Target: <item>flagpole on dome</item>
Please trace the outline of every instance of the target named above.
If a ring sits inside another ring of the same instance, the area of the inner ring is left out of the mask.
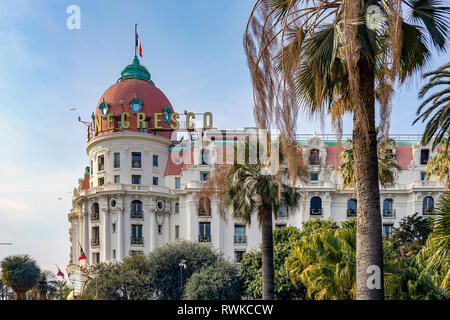
[[[137,24],[135,24],[135,38],[134,36],[135,42],[134,40],[135,44],[134,48],[135,50],[135,56],[137,56],[137,52],[136,51],[138,43],[137,42]]]

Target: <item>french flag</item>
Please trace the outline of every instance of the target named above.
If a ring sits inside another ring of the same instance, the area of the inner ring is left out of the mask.
[[[142,57],[142,48],[140,40],[137,33],[136,34],[135,45],[139,52],[140,57]]]
[[[61,276],[64,280],[64,273],[60,270],[58,266],[57,267],[58,271],[57,276]]]
[[[80,257],[79,256],[78,261],[83,260],[87,260],[87,259],[83,250],[80,244],[80,252],[81,250]]]

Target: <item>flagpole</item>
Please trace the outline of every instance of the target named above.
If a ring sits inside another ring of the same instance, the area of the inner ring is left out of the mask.
[[[135,24],[135,33],[134,44],[135,52],[135,56],[137,55],[136,50],[137,44],[136,46],[136,42],[137,36],[136,38],[137,32],[137,24]]]

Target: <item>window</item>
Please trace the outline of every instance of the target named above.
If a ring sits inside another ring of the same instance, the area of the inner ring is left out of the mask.
[[[235,225],[234,238],[234,243],[237,244],[245,244],[247,241],[245,233],[245,226],[243,225]]]
[[[426,172],[420,172],[420,179],[421,181],[425,181],[426,177]]]
[[[142,163],[141,154],[140,152],[132,152],[132,168],[140,168],[142,167]]]
[[[312,197],[310,203],[310,214],[313,215],[322,215],[322,201],[320,197]]]
[[[357,213],[357,204],[356,199],[350,199],[349,201],[348,199],[347,210],[347,217],[356,217]]]
[[[102,155],[98,157],[98,171],[103,171],[104,169],[104,155]]]
[[[198,215],[201,216],[210,216],[211,214],[211,202],[209,198],[203,198],[203,197],[199,199],[199,208]]]
[[[140,133],[141,132],[148,132],[149,124],[148,120],[146,120],[144,121],[144,125],[143,127],[145,128],[140,128],[138,129]]]
[[[422,165],[426,165],[428,161],[429,157],[429,149],[422,149],[421,152],[420,164]]]
[[[120,175],[114,175],[114,183],[116,184],[120,183]]]
[[[131,218],[143,218],[142,202],[138,200],[133,200],[131,204]]]
[[[423,199],[423,214],[426,215],[432,214],[432,213],[434,206],[434,199],[430,196],[428,196]]]
[[[209,172],[200,172],[200,181],[205,181],[207,178]]]
[[[98,186],[103,186],[104,184],[104,178],[102,177],[103,178],[99,178],[98,181]]]
[[[277,214],[277,218],[282,218],[287,217],[287,211],[286,211],[284,203],[282,203],[278,210]]]
[[[200,222],[199,225],[199,242],[211,242],[211,237],[210,230],[211,230],[210,226],[211,226],[210,222]]]
[[[175,203],[175,213],[179,213],[179,203],[177,203],[179,202]]]
[[[179,239],[180,235],[179,232],[180,227],[179,229],[179,225],[175,225],[175,239]]]
[[[309,157],[309,161],[310,165],[319,165],[319,150],[317,149],[312,149],[310,152]]]
[[[92,230],[92,235],[91,235],[92,237],[91,242],[92,246],[98,246],[99,244],[99,227],[93,227]]]
[[[318,181],[318,173],[310,173],[310,181]]]
[[[162,232],[162,225],[158,225],[158,233],[161,234]]]
[[[141,184],[141,176],[139,175],[132,175],[132,184]]]
[[[285,224],[277,224],[275,225],[276,229],[279,229],[286,228],[287,225]]]
[[[93,253],[93,259],[94,263],[98,264],[99,262],[100,264],[100,253],[96,252],[97,253]]]
[[[153,177],[153,185],[158,185],[158,181],[159,181],[158,177]]]
[[[392,234],[393,225],[391,224],[383,224],[383,228],[382,233],[383,231],[383,236],[388,237],[386,238],[390,238]]]
[[[112,223],[112,232],[115,233],[116,231],[116,224],[114,223]]]
[[[235,262],[240,263],[242,259],[245,252],[246,251],[234,251],[234,258]]]
[[[154,167],[158,167],[158,160],[159,156],[157,155],[153,155],[153,165]]]
[[[393,200],[391,199],[385,199],[383,203],[383,217],[392,217],[394,216],[393,211]]]
[[[201,152],[201,164],[203,165],[207,165],[209,162],[209,154],[208,150],[202,149]]]
[[[181,186],[180,181],[180,177],[176,177],[175,180],[175,189],[180,189]]]
[[[112,255],[114,260],[116,259],[116,251],[114,248],[112,251]]]
[[[115,130],[119,131],[123,131],[121,120],[119,117],[117,120],[117,129]]]
[[[133,224],[131,227],[132,227],[132,229],[131,244],[143,244],[142,229],[142,225]]]
[[[120,168],[120,153],[114,153],[114,168]]]
[[[92,206],[92,211],[91,220],[99,220],[99,211],[100,213],[99,206],[99,205],[96,201]]]

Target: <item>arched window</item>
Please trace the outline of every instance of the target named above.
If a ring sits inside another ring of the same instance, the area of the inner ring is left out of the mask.
[[[317,149],[312,149],[311,151],[310,149],[309,160],[309,164],[312,165],[319,165],[319,150]]]
[[[312,197],[310,203],[310,214],[313,215],[322,215],[322,201],[320,197]]]
[[[391,199],[385,199],[383,203],[383,217],[392,217],[394,216],[393,205],[393,200]]]
[[[350,199],[349,201],[348,199],[347,210],[347,216],[350,217],[356,217],[357,209],[357,203],[356,199]]]
[[[423,214],[426,215],[432,214],[432,213],[434,206],[434,201],[433,197],[429,196],[428,196],[423,199]]]
[[[131,218],[143,218],[142,202],[139,200],[133,200],[131,204]]]
[[[203,198],[203,197],[199,199],[198,211],[198,215],[201,216],[210,216],[211,214],[211,202],[209,198]]]
[[[99,206],[99,205],[96,201],[92,206],[92,213],[91,220],[99,220],[99,211],[100,213]]]

